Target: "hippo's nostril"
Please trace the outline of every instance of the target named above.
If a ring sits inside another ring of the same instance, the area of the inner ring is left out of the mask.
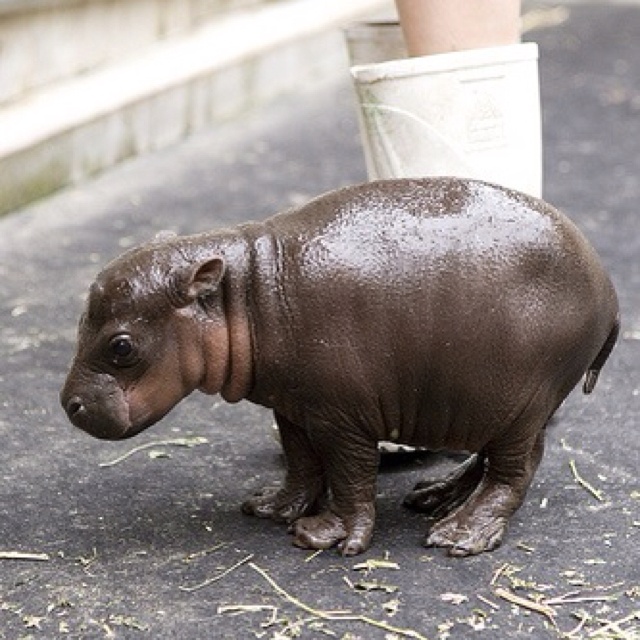
[[[81,414],[85,412],[85,407],[81,399],[77,396],[73,396],[67,403],[66,408],[67,413],[70,418],[72,418]]]

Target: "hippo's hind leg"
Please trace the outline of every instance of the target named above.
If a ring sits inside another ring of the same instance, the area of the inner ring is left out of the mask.
[[[451,556],[466,556],[492,550],[501,544],[509,519],[522,503],[530,483],[542,457],[544,446],[544,428],[525,442],[520,441],[517,446],[507,439],[500,439],[487,447],[487,459],[485,472],[477,487],[464,503],[448,515],[433,525],[425,541],[425,545],[446,548]]]
[[[465,502],[478,486],[485,474],[485,454],[482,452],[471,456],[461,464],[449,475],[441,479],[428,480],[417,483],[414,488],[405,498],[403,504],[407,507],[420,512],[426,513],[431,517],[437,519],[445,516]]]
[[[307,436],[306,432],[279,414],[275,413],[287,467],[284,485],[278,490],[268,488],[247,499],[242,506],[243,513],[289,523],[304,515],[318,512],[326,500],[326,490],[322,465]]]
[[[314,429],[314,446],[321,456],[329,485],[331,498],[327,508],[317,515],[300,518],[292,525],[293,541],[296,546],[307,549],[326,549],[336,545],[342,555],[351,556],[363,552],[368,548],[372,537],[375,519],[375,504],[376,480],[379,457],[376,442],[347,432],[334,429],[329,426],[326,430],[322,427]]]

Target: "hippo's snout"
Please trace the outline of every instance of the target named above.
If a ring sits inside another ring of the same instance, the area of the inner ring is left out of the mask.
[[[84,375],[72,370],[60,395],[61,404],[72,424],[93,436],[101,439],[114,440],[123,439],[136,434],[140,430],[132,428],[128,407],[122,391],[110,376],[98,376],[99,379],[89,381]]]

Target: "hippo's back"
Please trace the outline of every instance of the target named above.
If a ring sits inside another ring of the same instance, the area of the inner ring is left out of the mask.
[[[452,262],[500,264],[504,267],[509,259],[521,260],[524,254],[557,253],[577,239],[581,251],[590,250],[575,227],[565,216],[543,201],[490,184],[453,178],[429,178],[418,180],[386,180],[349,187],[331,192],[312,200],[302,207],[271,218],[266,225],[277,236],[283,249],[295,253],[294,265],[304,267],[311,263],[332,259],[331,270],[354,263],[360,272],[377,268],[401,255],[406,259],[423,256],[429,259],[431,272],[444,259],[449,272],[453,266]]]
[[[419,180],[387,180],[349,187],[325,194],[298,209],[276,216],[266,223],[268,232],[277,239],[279,265],[287,282],[304,287],[327,279],[335,284],[343,282],[345,288],[335,292],[354,296],[358,290],[377,300],[376,292],[382,292],[386,301],[396,296],[406,309],[422,300],[431,309],[441,294],[457,309],[476,300],[488,301],[523,295],[527,289],[542,298],[568,286],[579,299],[611,287],[594,250],[581,233],[567,217],[541,200],[487,183],[453,178],[429,178]]]

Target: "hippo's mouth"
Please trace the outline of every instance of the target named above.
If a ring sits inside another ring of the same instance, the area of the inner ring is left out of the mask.
[[[71,423],[78,428],[97,438],[105,440],[118,440],[132,437],[154,422],[142,416],[137,420],[132,420],[130,408],[121,389],[117,388],[105,393],[104,389],[94,388],[84,389],[79,393],[65,387],[61,395],[61,403]]]
[[[114,440],[126,440],[134,437],[142,432],[151,426],[156,422],[155,420],[151,421],[151,419],[148,423],[144,423],[130,426],[123,432],[119,435],[115,437],[110,437],[106,439]]]
[[[113,383],[106,393],[104,388],[84,388],[81,393],[74,392],[75,389],[64,389],[61,395],[61,402],[71,423],[75,426],[96,438],[104,440],[120,440],[132,438],[162,419],[173,407],[152,407],[131,389],[126,391]]]
[[[96,438],[104,440],[123,440],[132,438],[153,425],[164,416],[141,415],[132,420],[126,411],[122,416],[106,414],[102,412],[93,412],[89,409],[78,409],[71,402],[66,408],[70,421],[77,427]]]
[[[129,425],[118,439],[128,439],[133,437],[157,423],[169,412],[172,407],[169,408],[159,413],[152,414],[148,412],[143,413],[134,417],[131,415]],[[131,410],[130,414],[134,413]]]
[[[144,428],[142,424],[133,426],[126,415],[122,415],[122,412],[108,412],[96,409],[95,405],[84,402],[79,396],[72,396],[65,403],[63,399],[63,405],[72,424],[87,433],[97,438],[105,440],[119,440],[134,436]]]

